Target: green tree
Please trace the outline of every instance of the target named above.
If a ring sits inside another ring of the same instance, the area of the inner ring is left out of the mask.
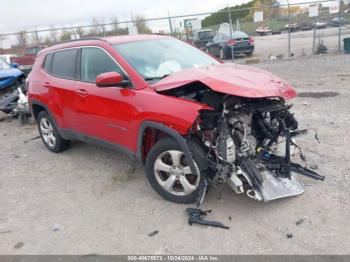
[[[202,20],[202,27],[207,27],[220,24],[222,23],[229,22],[228,10],[227,6],[226,8],[222,9],[217,12],[214,13]],[[237,10],[240,9],[251,8],[253,5],[254,0],[245,4],[237,5],[238,6],[229,7],[230,11],[231,18],[233,22],[237,19],[240,19],[245,17],[249,14],[249,10]]]
[[[264,11],[264,16],[269,17],[276,14],[276,10],[278,13],[278,8],[269,8],[273,6],[278,2],[275,0],[254,0],[247,3],[230,7],[229,7],[231,18],[233,23],[238,19],[247,18],[251,20],[255,11],[262,10]],[[226,22],[229,22],[228,9],[227,7],[222,9],[217,12],[212,14],[204,19],[203,19],[202,23],[202,27],[208,27]]]

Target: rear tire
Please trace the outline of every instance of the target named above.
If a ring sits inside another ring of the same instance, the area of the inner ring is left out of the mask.
[[[49,114],[45,111],[42,111],[38,114],[37,119],[38,127],[41,138],[48,150],[52,152],[58,153],[65,150],[66,149],[70,146],[70,141],[63,138],[61,136],[58,131],[57,127],[55,126],[54,122]]]
[[[197,201],[198,194],[204,183],[204,177],[203,172],[207,167],[207,161],[205,153],[201,146],[192,140],[188,141],[188,145],[199,174],[199,177],[195,175],[191,172],[188,164],[180,146],[173,138],[164,138],[159,141],[152,147],[147,156],[145,166],[147,179],[154,190],[160,195],[167,200],[178,203],[192,203]]]

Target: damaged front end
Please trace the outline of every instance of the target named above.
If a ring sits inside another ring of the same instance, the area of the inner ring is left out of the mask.
[[[294,138],[299,135],[304,134],[307,130],[298,130],[298,122],[290,111],[290,107],[282,97],[252,98],[240,97],[216,92],[202,86],[190,85],[185,88],[169,90],[165,94],[206,104],[211,109],[202,109],[190,132],[189,136],[194,136],[200,139],[206,149],[209,166],[205,172],[206,185],[216,186],[221,183],[228,183],[236,194],[246,193],[249,197],[259,201],[268,201],[302,194],[306,190],[303,184],[298,178],[298,173],[315,179],[324,180],[324,177],[302,166],[291,161],[291,155],[292,149],[299,150],[302,158],[304,157],[300,149],[296,144]],[[203,200],[206,189],[200,190],[199,203]],[[283,145],[283,152],[281,153],[281,145]]]

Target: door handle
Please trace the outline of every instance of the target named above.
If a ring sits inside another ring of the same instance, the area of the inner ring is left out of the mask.
[[[49,82],[45,82],[44,81],[43,86],[47,88],[51,87],[50,83]]]
[[[87,96],[88,94],[88,92],[84,89],[76,89],[75,92],[79,95],[83,97]]]

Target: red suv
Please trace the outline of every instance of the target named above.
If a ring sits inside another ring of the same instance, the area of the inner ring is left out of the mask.
[[[246,192],[249,197],[264,201],[301,194],[305,189],[298,179],[290,159],[291,140],[297,133],[297,123],[284,100],[295,97],[295,93],[288,83],[269,73],[255,68],[222,62],[182,41],[166,36],[140,35],[102,38],[87,38],[58,44],[40,51],[28,79],[29,100],[33,115],[37,121],[40,134],[45,145],[52,152],[59,152],[68,148],[71,140],[79,140],[119,149],[145,164],[147,178],[154,189],[165,198],[172,201],[185,203],[202,200],[208,188],[227,181],[236,193]],[[281,138],[287,140],[286,153],[283,157],[274,153],[274,147],[279,144]]]

